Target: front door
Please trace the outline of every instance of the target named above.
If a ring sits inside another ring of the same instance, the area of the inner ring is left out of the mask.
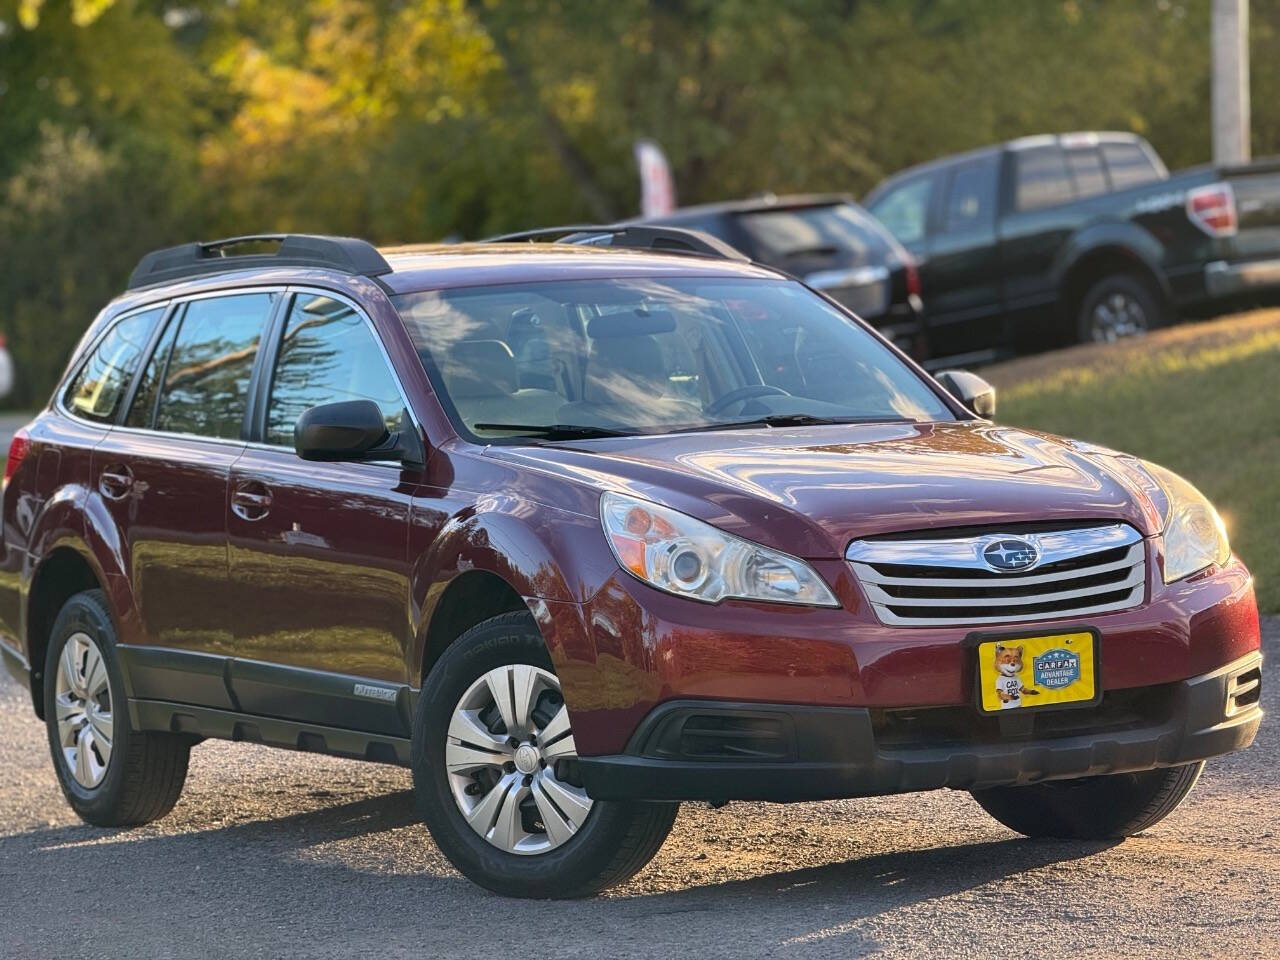
[[[406,404],[370,323],[358,309],[342,300],[318,293],[295,293],[280,327],[273,373],[263,389],[262,443],[251,444],[232,469],[227,518],[231,576],[237,600],[236,660],[231,666],[231,684],[243,710],[320,724],[404,735],[405,651],[410,639],[408,532],[413,485],[398,463],[306,463],[293,452],[293,429],[298,416],[312,405],[365,398],[378,403],[391,430],[398,429]]]

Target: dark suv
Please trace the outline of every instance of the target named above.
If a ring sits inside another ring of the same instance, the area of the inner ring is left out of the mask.
[[[89,329],[50,405],[14,438],[5,470],[0,646],[46,724],[56,772],[71,807],[93,825],[137,825],[164,815],[180,797],[191,746],[210,736],[411,766],[420,809],[441,849],[469,878],[505,894],[540,897],[586,895],[639,871],[666,838],[679,800],[805,800],[949,787],[968,790],[1000,821],[1030,836],[1122,837],[1160,820],[1190,791],[1206,758],[1248,746],[1261,722],[1259,628],[1251,581],[1206,499],[1174,473],[1113,451],[991,423],[992,393],[976,376],[955,372],[931,379],[861,322],[792,279],[692,233],[619,226],[547,244],[493,244],[385,254],[357,239],[273,237],[274,252],[236,254],[238,240],[151,253]]]
[[[754,260],[786,271],[848,308],[915,359],[927,359],[932,348],[926,336],[919,275],[914,258],[881,223],[843,194],[760,195],[760,197],[680,208],[667,216],[632,221],[639,224],[666,225],[702,232],[722,240]]]

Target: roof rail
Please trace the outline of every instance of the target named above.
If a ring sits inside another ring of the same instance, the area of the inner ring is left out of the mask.
[[[485,243],[546,241],[578,245],[603,246],[632,249],[641,249],[750,262],[750,258],[722,240],[701,231],[677,227],[642,224],[615,224],[611,225],[576,225],[536,229],[492,237],[481,241]]]
[[[318,267],[371,277],[391,272],[391,267],[375,247],[367,241],[355,238],[297,234],[262,234],[235,237],[203,243],[195,242],[153,251],[143,256],[128,281],[128,289],[193,277],[242,269],[278,266]],[[260,243],[278,243],[280,247],[273,253],[228,254],[228,247]]]

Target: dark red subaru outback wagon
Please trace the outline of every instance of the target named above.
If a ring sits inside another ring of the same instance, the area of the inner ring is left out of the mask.
[[[191,747],[207,737],[241,740],[411,766],[422,814],[443,852],[476,883],[515,896],[582,896],[629,877],[658,851],[681,800],[814,800],[950,787],[969,791],[999,821],[1029,836],[1122,837],[1159,821],[1191,790],[1205,759],[1248,746],[1261,722],[1259,625],[1249,572],[1231,553],[1216,511],[1190,484],[1161,467],[1106,449],[991,423],[994,394],[971,373],[931,378],[831,300],[702,236],[662,227],[569,230],[558,240],[393,252],[343,238],[276,236],[272,253],[223,241],[151,253],[88,331],[49,407],[12,441],[4,480],[0,647],[31,690],[68,803],[90,824],[136,825],[164,815],[180,797]]]

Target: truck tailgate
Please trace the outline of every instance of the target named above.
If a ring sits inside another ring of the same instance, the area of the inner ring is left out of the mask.
[[[1220,174],[1231,186],[1235,195],[1238,223],[1238,233],[1231,242],[1233,258],[1248,259],[1263,257],[1280,257],[1280,158],[1269,158],[1248,165],[1221,169]]]

